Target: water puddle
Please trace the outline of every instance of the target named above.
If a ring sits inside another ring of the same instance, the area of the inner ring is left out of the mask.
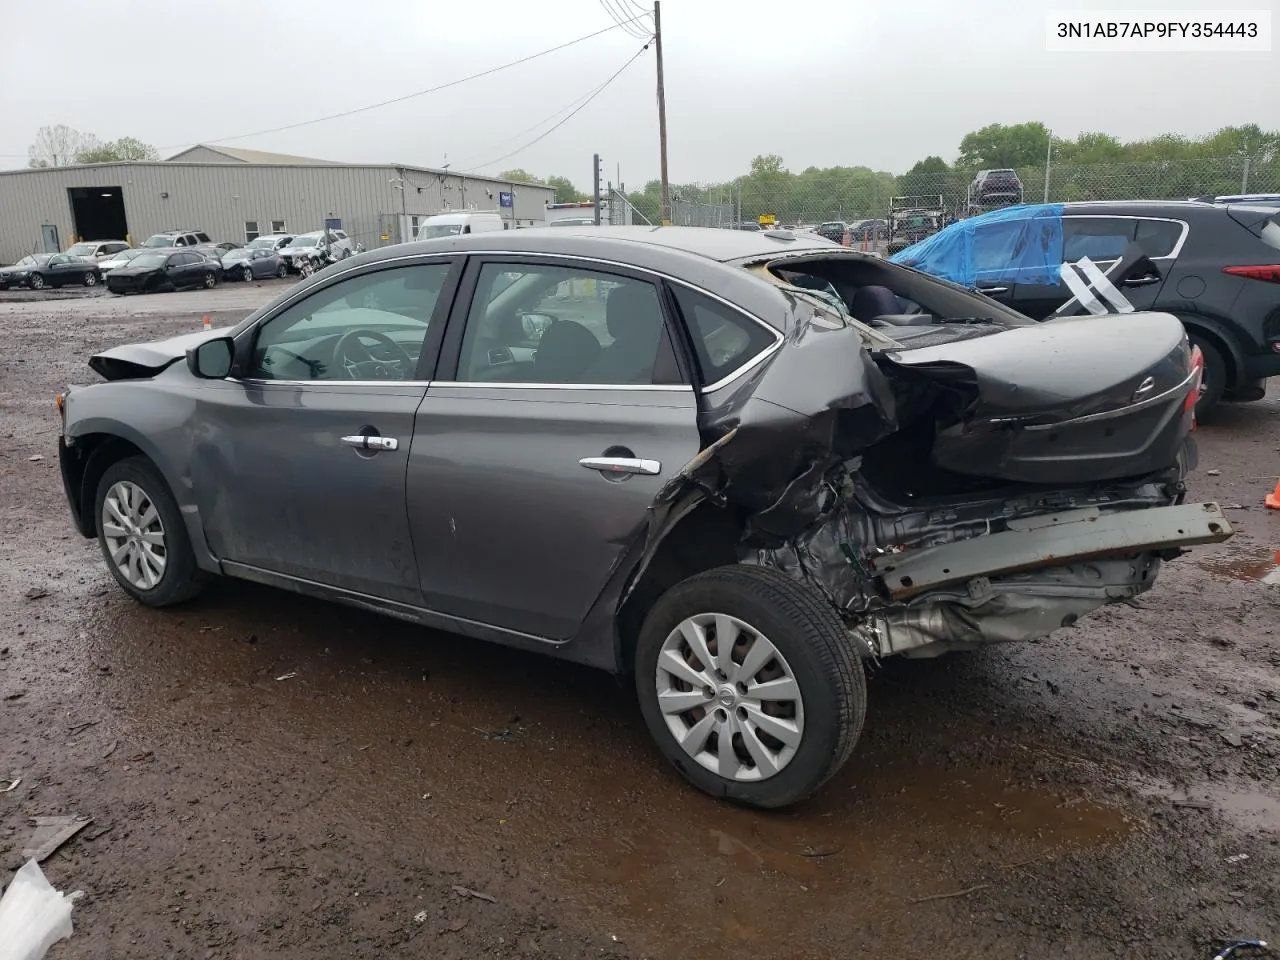
[[[1280,560],[1275,556],[1264,557],[1227,554],[1205,558],[1196,564],[1211,575],[1247,582],[1261,581],[1268,584],[1280,583]]]
[[[820,932],[826,927],[875,931],[865,946],[872,951],[879,937],[910,936],[914,908],[910,901],[1000,879],[1016,867],[1074,850],[1095,848],[1123,840],[1133,827],[1128,817],[1118,809],[1008,781],[993,771],[950,771],[909,766],[870,769],[855,762],[815,800],[793,811],[775,813],[749,812],[691,794],[666,816],[634,822],[591,844],[591,855],[574,864],[589,890],[599,891],[600,906],[643,928],[653,949],[676,951],[748,943],[768,956],[781,949],[790,957],[829,955]]]

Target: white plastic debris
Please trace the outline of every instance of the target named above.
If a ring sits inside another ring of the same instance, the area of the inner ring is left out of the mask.
[[[0,901],[0,960],[40,960],[53,943],[71,936],[73,932],[71,917],[73,902],[80,894],[65,895],[49,884],[36,860],[29,860],[15,875]]]

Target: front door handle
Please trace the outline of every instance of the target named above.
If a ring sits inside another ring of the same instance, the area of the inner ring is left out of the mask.
[[[613,457],[589,457],[580,459],[579,464],[588,469],[595,470],[606,475],[631,475],[635,474],[651,476],[661,473],[661,463],[655,460],[635,458]]]
[[[1132,278],[1122,281],[1122,286],[1143,286],[1161,282],[1160,276],[1144,276],[1142,277]]]
[[[375,451],[393,451],[398,449],[398,439],[390,437],[359,435],[353,435],[340,438],[343,444],[357,448]]]

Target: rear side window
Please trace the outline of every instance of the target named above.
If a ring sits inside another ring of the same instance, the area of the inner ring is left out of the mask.
[[[1172,254],[1182,234],[1183,227],[1181,223],[1164,220],[1142,219],[1137,222],[1136,242],[1146,255],[1153,258],[1167,257]]]
[[[1258,231],[1258,235],[1263,242],[1273,249],[1280,250],[1280,215],[1272,217],[1264,223]]]
[[[675,297],[691,338],[702,377],[704,383],[714,383],[749,362],[776,342],[776,337],[771,331],[740,313],[709,297],[680,286],[674,286]]]
[[[1075,262],[1086,257],[1095,261],[1117,260],[1121,257],[1135,237],[1136,221],[1132,219],[1103,217],[1067,217],[1063,219],[1064,242],[1063,259],[1067,262]]]

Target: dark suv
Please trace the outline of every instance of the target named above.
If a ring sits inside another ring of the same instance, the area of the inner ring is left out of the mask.
[[[1069,281],[1082,287],[1095,312],[1161,311],[1178,316],[1205,358],[1204,385],[1198,409],[1202,413],[1221,401],[1249,401],[1263,398],[1266,378],[1280,375],[1280,211],[1274,207],[1178,201],[1115,201],[1021,206],[963,220],[897,256],[896,260],[976,289],[1036,319],[1047,319],[1079,296],[1062,277],[1062,265],[1078,265],[1086,258],[1106,276],[1106,282],[1087,281],[1087,272],[1073,271]],[[1035,230],[1036,241],[1028,245],[1031,223],[1048,224]]]
[[[1015,170],[1011,169],[978,170],[970,186],[970,204],[978,206],[988,206],[1021,203],[1023,199],[1023,187]]]

